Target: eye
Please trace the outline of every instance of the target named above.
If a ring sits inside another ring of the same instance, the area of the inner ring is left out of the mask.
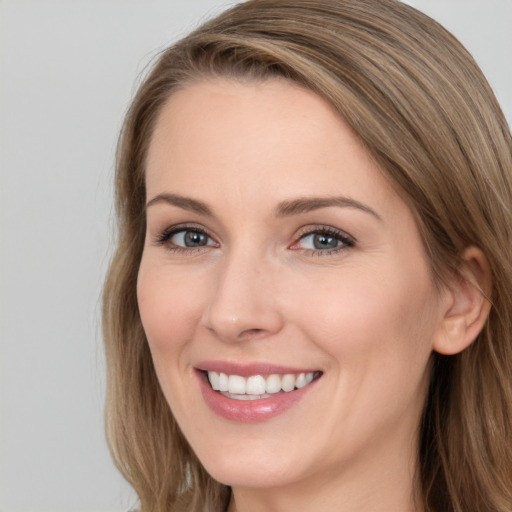
[[[354,240],[343,232],[329,227],[323,227],[314,230],[310,230],[300,236],[299,240],[290,248],[293,249],[302,249],[307,251],[311,251],[315,254],[331,254],[354,246]]]
[[[189,248],[201,247],[209,245],[216,245],[206,233],[200,231],[187,229],[176,232],[171,236],[169,237],[169,241],[173,244],[180,247],[191,247]]]
[[[198,227],[175,226],[167,229],[158,236],[155,241],[155,244],[165,246],[168,250],[175,251],[186,251],[203,248],[208,246],[217,247],[218,245],[209,235],[206,231]]]

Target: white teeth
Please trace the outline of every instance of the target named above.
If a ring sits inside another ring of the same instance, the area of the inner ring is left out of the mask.
[[[287,392],[292,391],[295,387],[295,382],[296,378],[295,375],[291,374],[287,374],[282,377],[282,382],[281,386],[283,391]]]
[[[223,392],[227,392],[228,390],[228,377],[226,374],[222,373],[220,373],[219,376],[219,391]]]
[[[306,378],[304,373],[302,373],[298,375],[295,383],[295,386],[300,389],[301,388],[307,385],[307,383]]]
[[[220,377],[218,373],[213,371],[208,374],[209,379],[212,389],[217,391],[220,390]]]
[[[260,375],[254,375],[246,378],[236,375],[229,375],[212,371],[207,371],[208,379],[213,390],[217,391],[226,392],[242,400],[248,400],[266,397],[271,394],[279,393],[280,391],[289,392],[304,387],[313,381],[315,376],[314,372],[295,374],[287,374],[283,375],[275,374],[271,374],[266,378]]]
[[[266,387],[266,379],[259,375],[248,377],[246,385],[246,394],[255,395],[260,395],[265,393]]]
[[[255,400],[263,398],[267,398],[270,396],[268,395],[262,395],[242,394],[233,394],[227,393],[228,397],[233,399],[246,401]]]
[[[228,389],[229,393],[236,394],[246,394],[246,379],[240,376],[236,375],[230,375],[228,378]]]
[[[275,393],[281,391],[281,379],[279,375],[273,374],[266,379],[266,393],[270,393],[268,394]]]

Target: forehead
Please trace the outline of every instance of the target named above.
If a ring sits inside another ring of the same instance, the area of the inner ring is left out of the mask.
[[[197,196],[201,199],[208,199],[216,195],[223,200],[235,195],[241,197],[258,195],[261,201],[276,201],[295,196],[336,194],[372,196],[381,203],[389,200],[394,193],[369,153],[351,129],[326,101],[312,92],[282,79],[246,83],[224,79],[194,83],[174,93],[163,107],[157,120],[147,159],[147,180],[148,198],[164,191]]]
[[[149,151],[148,162],[150,167],[155,157],[162,156],[162,151],[172,151],[175,160],[181,155],[180,149],[186,149],[182,142],[202,144],[200,153],[194,156],[208,156],[214,149],[216,157],[235,148],[246,151],[252,149],[256,156],[261,156],[257,143],[265,143],[267,153],[278,145],[283,153],[288,146],[298,142],[301,137],[312,141],[322,138],[327,143],[326,133],[334,128],[346,128],[345,124],[328,103],[312,92],[284,79],[244,82],[226,79],[212,79],[192,83],[172,94],[158,116]]]

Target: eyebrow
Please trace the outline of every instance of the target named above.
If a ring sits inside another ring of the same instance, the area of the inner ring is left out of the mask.
[[[157,195],[148,202],[145,207],[146,210],[153,205],[160,203],[166,203],[180,208],[189,211],[206,216],[213,216],[212,209],[204,202],[180,195],[169,193],[163,193]]]
[[[312,211],[323,208],[331,207],[354,208],[366,213],[370,214],[379,220],[382,220],[379,214],[374,210],[368,206],[352,198],[343,196],[329,196],[327,197],[307,197],[284,201],[278,204],[275,211],[276,216],[283,217],[306,213]]]
[[[286,200],[279,203],[274,212],[276,217],[286,217],[310,212],[319,209],[331,207],[353,208],[369,214],[380,220],[382,220],[379,214],[374,210],[368,206],[358,201],[348,197],[342,196],[329,196],[327,197],[304,197],[292,200]],[[188,211],[211,217],[213,216],[212,209],[204,202],[194,199],[176,194],[168,193],[162,193],[154,197],[146,204],[145,209],[159,203],[166,203]]]

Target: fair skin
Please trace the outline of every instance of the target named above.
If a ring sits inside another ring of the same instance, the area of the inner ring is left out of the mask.
[[[159,381],[181,430],[211,476],[234,489],[229,511],[332,512],[418,511],[415,483],[417,432],[428,383],[431,350],[454,354],[471,342],[479,329],[483,306],[470,286],[436,288],[413,215],[343,120],[317,95],[282,80],[247,83],[215,79],[190,84],[172,95],[158,117],[147,160],[147,235],[138,278],[138,304]],[[241,401],[228,399],[235,409],[235,417],[224,417],[207,404],[200,386],[209,386],[202,370],[206,360],[229,365],[269,364],[312,371],[315,379],[295,403],[272,417],[254,415],[247,421],[236,415]],[[479,252],[466,254],[468,281],[483,268]],[[469,322],[466,312],[478,310]]]

